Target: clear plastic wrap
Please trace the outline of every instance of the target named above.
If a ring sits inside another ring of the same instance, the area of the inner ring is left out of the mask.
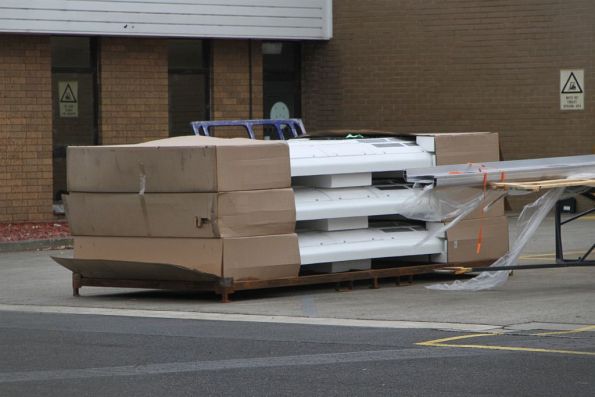
[[[532,238],[541,223],[564,193],[565,189],[562,187],[550,190],[536,200],[532,203],[525,206],[517,221],[517,227],[519,230],[519,236],[513,243],[510,251],[491,265],[491,267],[502,267],[511,266],[516,264],[521,253],[527,244]],[[457,280],[450,284],[446,283],[431,285],[425,288],[435,290],[458,291],[477,291],[496,287],[504,283],[508,278],[510,271],[504,269],[503,271],[483,272],[477,276],[471,279],[463,281]]]

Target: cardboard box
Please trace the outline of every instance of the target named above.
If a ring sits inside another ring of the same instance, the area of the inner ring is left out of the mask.
[[[496,161],[500,161],[499,138],[498,133],[486,132],[469,132],[467,133],[430,133],[410,134],[416,136],[416,142],[426,150],[435,153],[436,161],[436,165],[450,165],[455,164],[478,163]],[[489,200],[483,202],[480,206],[465,218],[466,220],[490,217],[503,216],[505,212],[504,207],[504,200],[500,200],[495,203],[486,214],[483,213],[482,208],[489,203]],[[477,193],[477,189],[465,187],[457,187],[455,188],[448,188],[452,191],[458,191],[457,195],[462,200]]]
[[[446,255],[442,254],[433,256],[432,259],[439,263],[468,263],[482,261],[496,260],[508,252],[509,247],[508,221],[506,216],[500,216],[481,219],[463,220],[446,232]],[[482,230],[482,235],[481,248],[479,254],[477,252],[477,247],[480,225]]]
[[[488,162],[500,160],[499,143],[499,137],[498,133],[488,132],[461,132],[457,133],[417,133],[409,134],[415,136],[418,144],[428,151],[435,153],[436,159],[436,165],[445,165]]]
[[[293,233],[295,229],[295,201],[292,189],[261,190],[215,193],[150,193],[142,195],[130,193],[72,193],[63,196],[71,233],[80,236],[176,237],[212,238],[221,237],[238,237],[283,234]]]
[[[281,141],[260,141],[241,138],[225,139],[197,136],[185,136],[160,140],[134,145],[98,146],[72,146],[67,148],[67,178],[68,190],[72,192],[125,192],[129,193],[150,192],[214,192],[284,188],[291,187],[289,155],[288,145]]]
[[[264,280],[288,277],[297,277],[300,266],[300,259],[297,235],[293,234],[253,237],[212,239],[164,238],[121,237],[88,237],[78,236],[74,238],[74,259],[83,259],[134,262],[173,265],[220,277],[232,278],[237,281],[257,279]]]
[[[484,193],[481,188],[469,187],[463,187],[459,186],[453,187],[450,186],[446,187],[437,187],[433,189],[434,194],[441,198],[450,202],[463,203],[468,201]],[[505,215],[504,204],[504,200],[500,199],[492,204],[486,213],[483,212],[483,208],[494,200],[498,196],[494,193],[490,193],[486,197],[475,210],[474,210],[464,219],[476,219],[490,217],[497,217]]]

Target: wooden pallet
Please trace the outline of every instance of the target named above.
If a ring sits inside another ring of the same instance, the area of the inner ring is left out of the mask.
[[[449,265],[433,263],[429,264],[345,272],[341,273],[307,275],[296,277],[275,279],[271,280],[249,280],[235,281],[229,278],[221,278],[210,281],[179,281],[157,280],[140,280],[84,277],[80,274],[74,273],[72,278],[73,296],[79,296],[79,289],[84,286],[152,289],[177,290],[210,291],[221,296],[222,302],[229,302],[230,295],[235,291],[321,284],[333,283],[337,284],[347,282],[349,290],[356,280],[369,280],[371,288],[379,288],[379,280],[386,278],[395,278],[398,286],[402,277],[407,277],[411,284],[413,276],[432,273],[438,269]],[[475,264],[487,265],[489,261],[482,261]]]

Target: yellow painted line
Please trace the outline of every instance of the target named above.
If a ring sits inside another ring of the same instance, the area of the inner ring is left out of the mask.
[[[591,325],[571,330],[562,331],[546,332],[534,334],[531,335],[538,336],[561,335],[568,334],[578,333],[582,332],[595,331],[595,325]]]
[[[595,356],[595,352],[574,351],[570,350],[548,349],[536,348],[518,347],[491,345],[467,344],[461,344],[443,343],[458,340],[481,337],[503,335],[498,333],[486,333],[482,334],[473,334],[440,339],[416,343],[416,345],[430,347],[439,347],[462,348],[470,349],[493,350],[506,351],[525,352],[548,353],[562,354],[586,356]]]
[[[439,339],[416,343],[416,345],[425,346],[436,346],[437,344],[441,344],[445,342],[447,342],[464,339],[479,337],[501,335],[498,333],[482,333],[478,334],[474,334],[458,336]],[[460,345],[456,345],[454,346],[458,346]]]
[[[588,215],[590,216],[585,216],[577,219],[587,220],[591,220],[591,221],[595,220],[595,215]]]

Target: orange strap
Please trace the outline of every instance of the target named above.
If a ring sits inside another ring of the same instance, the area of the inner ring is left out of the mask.
[[[477,240],[476,247],[476,254],[479,255],[481,251],[481,247],[483,238],[483,234],[482,225],[480,224]]]

